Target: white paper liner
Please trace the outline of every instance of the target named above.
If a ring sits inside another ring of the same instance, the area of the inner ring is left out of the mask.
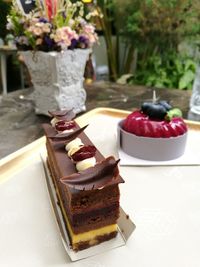
[[[191,166],[200,165],[200,153],[196,153],[190,148],[189,143],[187,146],[186,144],[186,149],[183,155],[177,159],[165,161],[153,161],[145,160],[133,157],[127,154],[119,147],[118,148],[118,152],[120,160],[120,165],[123,166]]]
[[[86,258],[103,253],[109,250],[125,245],[127,240],[135,229],[136,226],[134,224],[131,220],[126,214],[120,206],[120,217],[118,221],[118,233],[116,237],[110,240],[89,248],[81,251],[75,252],[70,248],[69,238],[68,235],[62,214],[60,207],[57,203],[58,202],[55,190],[46,162],[46,156],[41,154],[41,159],[43,163],[48,191],[53,210],[56,218],[57,223],[59,228],[62,241],[65,248],[71,260],[74,261],[80,260]]]

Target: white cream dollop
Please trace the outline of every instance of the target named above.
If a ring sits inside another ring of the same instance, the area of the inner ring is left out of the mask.
[[[78,148],[83,145],[84,145],[81,140],[80,138],[76,138],[70,142],[68,144],[67,143],[65,147],[66,151],[68,151],[73,148],[77,148],[76,147]]]
[[[88,158],[83,160],[76,163],[76,168],[78,171],[82,171],[88,168],[92,167],[96,164],[96,160],[95,157],[90,157],[92,158]]]
[[[83,144],[81,139],[79,138],[75,138],[75,139],[68,143],[65,147],[66,151],[68,152],[68,156],[70,157],[80,149],[80,148],[85,145]],[[92,167],[96,164],[96,160],[95,157],[90,157],[92,158],[89,158],[79,161],[76,163],[76,167],[77,171],[82,171],[88,168]]]
[[[79,147],[72,147],[68,152],[68,156],[70,157],[79,150],[82,146],[77,146]]]
[[[63,131],[58,131],[59,134],[70,133],[74,131],[73,129],[67,129]]]
[[[50,122],[53,128],[54,126],[55,128],[55,124],[59,121],[61,121],[55,117],[50,121]]]

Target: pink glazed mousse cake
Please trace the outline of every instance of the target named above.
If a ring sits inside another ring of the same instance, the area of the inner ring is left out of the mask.
[[[142,105],[140,110],[137,110],[128,115],[126,119],[120,121],[118,129],[119,143],[122,150],[129,155],[138,158],[146,160],[157,161],[162,161],[175,159],[179,157],[184,154],[186,143],[188,129],[186,124],[182,118],[182,112],[177,108],[173,108],[168,102],[164,101],[158,102],[144,102]]]

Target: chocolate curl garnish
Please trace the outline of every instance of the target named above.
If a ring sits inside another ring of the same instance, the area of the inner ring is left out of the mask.
[[[63,178],[61,180],[62,183],[68,186],[78,190],[93,190],[102,188],[106,185],[111,184],[116,184],[124,182],[122,178],[119,175],[119,170],[117,165],[119,161],[118,159],[117,161],[111,156],[102,161],[102,162],[98,163],[94,166],[82,171]]]
[[[65,141],[67,142],[72,140],[76,138],[79,134],[85,130],[88,125],[87,125],[83,127],[73,131],[74,132],[64,133],[60,133],[53,136],[47,136],[47,137],[52,139],[56,141]]]
[[[75,118],[76,114],[74,113],[73,109],[68,110],[64,109],[66,110],[56,111],[48,111],[49,114],[53,117],[57,118],[59,120],[64,120],[69,121]]]
[[[51,136],[53,135],[47,135],[47,137],[53,139],[53,141],[55,141],[59,143],[55,143],[54,146],[55,149],[59,149],[65,147],[67,143],[68,143],[74,139],[88,127],[88,123],[87,125],[72,132],[61,134],[63,133],[58,134]]]

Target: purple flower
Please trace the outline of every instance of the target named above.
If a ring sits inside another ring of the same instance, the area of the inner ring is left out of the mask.
[[[25,16],[19,9],[15,10],[15,5],[12,6],[14,12],[11,12],[8,16],[8,21],[7,28],[12,31],[12,32],[16,38],[16,45],[22,50],[39,50],[47,52],[50,51],[60,51],[66,49],[84,49],[92,46],[97,40],[96,34],[94,30],[94,26],[92,25],[83,18],[84,14],[84,11],[80,3],[74,3],[77,1],[69,0],[62,0],[58,7],[53,5],[48,11],[48,3],[52,4],[52,1],[56,3],[57,0],[38,0],[40,5],[27,16]],[[47,6],[44,9],[44,2],[45,2]],[[87,20],[89,21],[89,16]]]
[[[26,36],[19,36],[15,38],[15,43],[21,45],[27,45],[28,47],[29,43],[28,40]]]
[[[80,35],[78,40],[79,42],[87,44],[88,42],[88,40],[85,36],[81,35]]]
[[[45,44],[50,48],[53,47],[54,43],[54,42],[49,36],[45,36],[44,39]]]
[[[89,45],[89,41],[87,37],[83,35],[80,35],[78,40],[78,44],[79,43],[81,48],[87,48]]]
[[[39,22],[48,23],[48,20],[46,18],[42,18],[42,16],[39,20]]]
[[[72,39],[71,42],[71,46],[70,44],[69,49],[73,49],[77,47],[78,41],[76,39]]]

